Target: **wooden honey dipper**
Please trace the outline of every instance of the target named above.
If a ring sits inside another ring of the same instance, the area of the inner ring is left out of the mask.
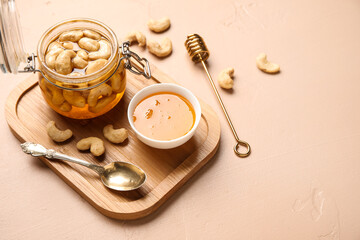
[[[240,157],[246,157],[250,155],[251,151],[251,147],[247,142],[240,140],[233,125],[228,113],[218,91],[210,74],[206,66],[205,61],[209,58],[210,54],[209,50],[208,50],[206,45],[201,36],[197,34],[192,34],[187,36],[187,40],[185,41],[185,45],[190,56],[193,62],[197,63],[201,62],[203,67],[205,71],[218,100],[225,115],[228,123],[233,133],[235,140],[237,141],[233,149],[236,155]],[[245,147],[248,150],[242,154],[239,150],[240,145]]]

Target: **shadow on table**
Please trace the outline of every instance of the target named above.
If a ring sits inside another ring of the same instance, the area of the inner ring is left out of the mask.
[[[133,220],[120,220],[109,218],[107,219],[112,219],[108,223],[117,225],[136,226],[146,224],[154,220],[163,214],[166,214],[166,211],[171,204],[175,204],[179,200],[179,196],[188,190],[199,178],[203,177],[204,172],[207,171],[215,165],[217,161],[219,156],[219,152],[221,152],[221,145],[220,143],[218,150],[215,154],[204,167],[203,167],[192,177],[173,195],[163,204],[154,212],[147,216],[139,219]],[[107,217],[103,215],[103,216],[107,218]]]

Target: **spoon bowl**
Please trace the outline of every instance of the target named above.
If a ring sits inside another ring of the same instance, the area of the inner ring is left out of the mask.
[[[105,186],[111,189],[119,191],[127,191],[134,190],[139,188],[143,185],[146,180],[146,175],[144,171],[140,168],[132,164],[125,162],[112,162],[104,167],[104,172],[100,176],[101,180]]]

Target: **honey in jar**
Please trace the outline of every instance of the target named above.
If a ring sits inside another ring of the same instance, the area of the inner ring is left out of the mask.
[[[112,30],[102,23],[95,20],[86,19],[62,21],[48,30],[47,30],[40,40],[38,47],[38,54],[40,65],[40,69],[43,74],[39,74],[39,83],[43,96],[52,109],[64,116],[77,119],[86,119],[99,116],[107,112],[115,106],[120,100],[124,93],[126,85],[124,62],[120,62],[121,54],[119,50],[117,39]]]

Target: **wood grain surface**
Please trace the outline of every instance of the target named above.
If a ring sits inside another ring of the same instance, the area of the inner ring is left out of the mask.
[[[98,118],[87,120],[76,120],[63,117],[52,110],[46,103],[37,84],[37,76],[33,75],[18,85],[9,96],[6,103],[6,117],[8,124],[17,138],[22,142],[29,141],[41,144],[47,148],[51,148],[61,152],[96,164],[105,165],[114,161],[126,161],[137,165],[145,171],[148,177],[146,182],[140,189],[129,192],[119,192],[111,190],[103,186],[96,173],[91,170],[78,165],[59,161],[51,161],[41,157],[41,159],[70,186],[99,211],[106,216],[118,219],[134,219],[146,216],[154,211],[163,203],[182,185],[206,163],[210,160],[217,150],[220,137],[220,127],[218,118],[211,108],[201,101],[202,116],[199,126],[193,138],[183,145],[173,149],[163,150],[152,148],[144,144],[136,138],[129,125],[126,114],[127,106],[133,95],[143,87],[161,82],[175,82],[152,65],[152,72],[155,77],[149,80],[132,74],[127,74],[127,87],[124,97],[116,107],[106,114]],[[76,143],[83,137],[95,136],[104,139],[106,150],[105,155],[96,158],[87,152],[79,152],[76,148]],[[49,120],[54,120],[60,129],[70,128],[75,135],[64,143],[59,144],[52,141],[46,134],[45,125]],[[105,140],[102,133],[103,126],[112,123],[115,128],[126,127],[129,131],[129,139],[121,144],[112,144]]]

